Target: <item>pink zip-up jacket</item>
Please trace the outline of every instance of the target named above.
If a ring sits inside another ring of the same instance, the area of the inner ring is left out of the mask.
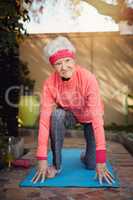
[[[60,106],[63,108],[72,112],[79,123],[92,123],[95,138],[96,146],[96,163],[102,163],[106,162],[106,146],[104,130],[103,125],[103,115],[104,111],[103,106],[100,95],[99,87],[95,75],[86,69],[77,65],[74,73],[70,79],[66,81],[63,81],[60,76],[56,71],[44,82],[41,100],[41,109],[39,125],[38,143],[37,154],[37,159],[40,160],[47,159],[48,149],[48,143],[50,128],[50,120],[51,114],[56,105]]]

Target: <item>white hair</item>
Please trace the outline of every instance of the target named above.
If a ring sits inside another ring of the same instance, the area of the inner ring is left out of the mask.
[[[75,47],[73,45],[67,38],[62,36],[59,36],[57,37],[53,40],[48,42],[46,46],[44,47],[43,52],[44,50],[44,54],[45,58],[44,56],[46,62],[49,63],[49,57],[53,55],[55,53],[60,50],[67,49],[75,53],[76,51]]]

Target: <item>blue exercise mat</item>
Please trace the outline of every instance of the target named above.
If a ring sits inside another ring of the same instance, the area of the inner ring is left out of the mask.
[[[32,183],[31,181],[34,175],[35,175],[36,169],[34,168],[31,169],[26,177],[20,184],[21,187],[95,187],[93,188],[102,187],[118,187],[120,186],[119,181],[110,163],[108,161],[107,164],[108,168],[110,171],[114,176],[116,178],[114,183],[111,185],[105,182],[104,181],[102,185],[99,184],[98,180],[97,180],[94,178],[96,173],[95,170],[90,170],[86,169],[83,163],[81,162],[80,157],[81,149],[75,149],[63,149],[62,152],[62,169],[60,173],[55,177],[50,179],[47,179],[43,182]],[[51,152],[50,152],[48,157],[49,157],[48,161],[50,165],[51,164],[52,156]]]

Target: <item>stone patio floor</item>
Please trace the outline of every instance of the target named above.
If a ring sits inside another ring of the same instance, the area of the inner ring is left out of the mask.
[[[26,169],[16,169],[14,168],[10,170],[0,170],[0,200],[94,200],[129,200],[133,200],[133,158],[121,144],[112,142],[108,142],[107,145],[108,153],[108,157],[112,164],[114,169],[117,173],[120,180],[121,186],[120,188],[97,189],[95,188],[47,188],[20,188],[19,183],[25,176],[28,170]],[[65,138],[64,147],[84,147],[84,139],[80,138]],[[33,164],[35,161],[35,144],[33,145],[29,139],[25,139],[25,146],[29,148],[30,146],[30,152],[23,157],[27,158],[33,158]]]

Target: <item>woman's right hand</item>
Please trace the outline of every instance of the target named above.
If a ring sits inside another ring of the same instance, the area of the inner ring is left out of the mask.
[[[47,160],[39,160],[38,163],[37,171],[35,175],[32,179],[32,182],[35,183],[36,183],[36,182],[41,180],[42,183],[45,179],[47,175],[47,171],[48,165]]]

